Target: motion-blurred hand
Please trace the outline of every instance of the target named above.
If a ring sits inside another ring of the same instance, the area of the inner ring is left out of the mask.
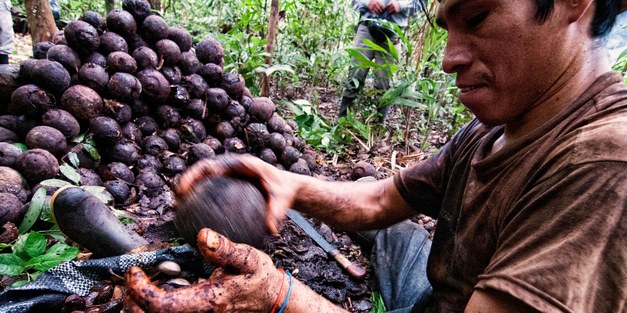
[[[197,284],[169,291],[161,289],[151,283],[149,278],[139,267],[131,267],[126,275],[130,298],[133,303],[147,312],[173,312],[177,313],[190,312],[270,312],[275,300],[285,296],[277,286],[289,284],[289,278],[282,272],[276,269],[268,255],[247,245],[233,243],[223,236],[205,227],[198,233],[198,247],[204,259],[219,266],[213,273],[208,280]]]
[[[378,0],[370,0],[370,2],[368,4],[368,9],[373,13],[377,14],[381,14],[382,13],[384,9],[380,1]]]
[[[391,1],[385,6],[385,10],[390,14],[395,14],[400,12],[400,3],[397,1]]]
[[[176,191],[178,197],[183,197],[191,190],[193,185],[207,176],[218,176],[222,175],[235,177],[247,180],[256,185],[265,196],[267,203],[267,213],[266,223],[270,232],[275,235],[278,232],[279,226],[285,218],[288,209],[293,207],[297,191],[297,187],[291,178],[296,174],[280,170],[273,166],[255,157],[248,155],[229,155],[213,160],[206,159],[199,161],[183,173]]]

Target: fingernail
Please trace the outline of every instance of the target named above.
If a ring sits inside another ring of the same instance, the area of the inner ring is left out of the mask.
[[[205,235],[206,240],[205,243],[206,247],[212,251],[217,251],[221,245],[221,241],[220,237],[217,233],[207,230],[202,230],[206,232]]]

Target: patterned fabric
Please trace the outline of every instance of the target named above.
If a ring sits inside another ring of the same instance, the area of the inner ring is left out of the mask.
[[[35,312],[41,312],[42,308],[51,310],[59,309],[66,297],[73,293],[82,296],[87,295],[92,287],[98,282],[111,276],[111,272],[122,275],[132,266],[137,266],[141,268],[145,268],[156,265],[164,261],[172,261],[178,263],[183,268],[207,276],[215,269],[213,265],[203,261],[199,253],[192,247],[186,245],[153,251],[92,260],[65,262],[45,272],[34,281],[23,286],[10,289],[0,293],[0,313]]]

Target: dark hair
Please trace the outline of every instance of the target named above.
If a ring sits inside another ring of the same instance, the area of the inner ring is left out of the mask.
[[[592,35],[595,37],[600,37],[609,33],[613,26],[616,18],[620,10],[621,4],[621,0],[595,0],[595,14],[592,23]],[[536,12],[535,19],[540,23],[545,22],[550,15],[554,6],[554,0],[536,0]]]

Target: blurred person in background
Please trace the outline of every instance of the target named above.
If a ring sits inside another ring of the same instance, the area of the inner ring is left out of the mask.
[[[13,22],[11,12],[11,4],[10,0],[0,0],[0,64],[8,64],[9,62],[8,56],[11,54],[14,47],[14,39]]]

